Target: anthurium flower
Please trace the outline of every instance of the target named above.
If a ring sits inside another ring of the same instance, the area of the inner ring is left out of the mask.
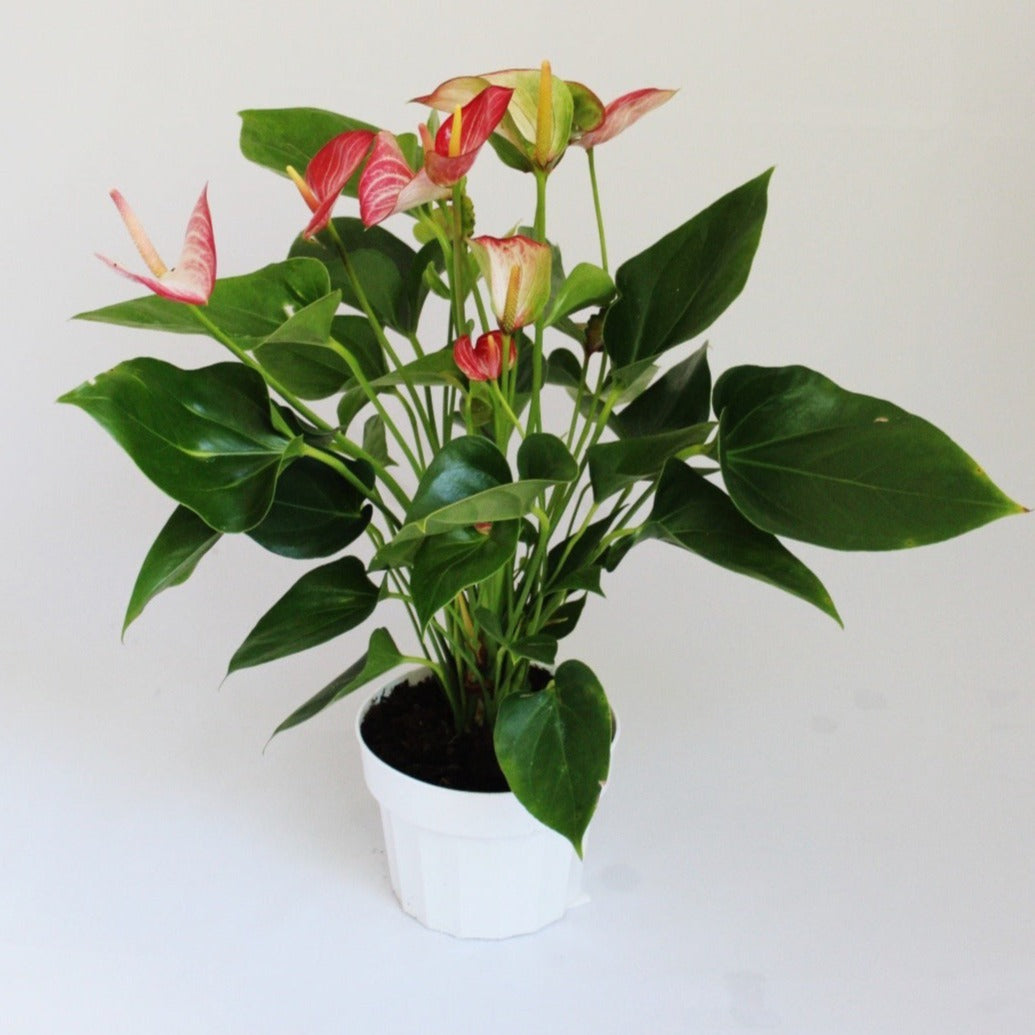
[[[471,250],[488,285],[492,307],[500,328],[508,334],[533,321],[540,315],[550,297],[552,253],[550,247],[520,234],[501,239],[486,236],[470,239]]]
[[[516,349],[513,339],[501,331],[497,330],[481,335],[473,345],[469,335],[464,335],[457,339],[453,347],[454,360],[462,372],[472,381],[498,380],[502,369],[503,344],[506,339],[510,340],[509,366],[513,367],[517,357]]]
[[[539,69],[509,69],[472,76],[457,77],[440,84],[432,93],[414,100],[441,111],[453,111],[459,105],[464,105],[479,92],[491,86],[506,87],[513,91],[505,116],[500,121],[495,131],[514,148],[524,168],[552,168],[559,161],[567,146],[572,127],[575,103],[567,82],[552,74],[548,61]]]
[[[611,139],[623,131],[644,115],[667,101],[675,94],[675,90],[648,88],[631,92],[620,97],[606,106],[602,118],[598,124],[587,131],[573,136],[572,143],[588,150]]]
[[[451,117],[442,124],[434,139],[425,124],[419,127],[424,150],[424,166],[416,173],[410,168],[394,135],[384,131],[378,134],[369,160],[360,181],[359,193],[362,219],[366,226],[374,225],[391,215],[449,195],[451,189],[471,168],[481,148],[505,114],[512,90],[500,87],[482,88],[466,105],[456,107]]]
[[[304,180],[290,165],[287,170],[314,215],[301,236],[310,238],[327,226],[334,206],[346,184],[355,172],[370,149],[374,136],[373,132],[362,130],[346,131],[333,138],[317,152],[307,165]]]
[[[118,273],[147,287],[160,296],[175,301],[203,305],[208,301],[214,287],[216,272],[216,253],[206,186],[202,191],[189,220],[181,253],[176,266],[171,269],[165,266],[133,211],[120,193],[114,189],[110,193],[137,249],[153,276],[148,276],[134,273],[105,256],[97,256]]]

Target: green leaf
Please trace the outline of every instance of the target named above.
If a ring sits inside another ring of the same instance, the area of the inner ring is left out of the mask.
[[[326,297],[331,288],[327,273],[322,263],[310,258],[289,260],[269,265],[249,274],[217,280],[209,301],[202,311],[207,318],[243,348],[250,349],[262,343],[298,310]],[[153,295],[78,314],[75,318],[132,327],[161,330],[175,333],[208,334],[208,330],[197,317],[193,307]]]
[[[345,557],[310,571],[295,583],[259,621],[235,653],[228,668],[228,675],[243,668],[262,664],[319,645],[357,626],[371,614],[378,602],[378,588],[367,577],[363,564],[356,557]]]
[[[373,388],[382,389],[403,385],[418,385],[422,386],[447,385],[462,387],[465,380],[454,360],[451,346],[420,357],[395,370],[385,373],[372,382]]]
[[[179,505],[163,527],[147,554],[133,588],[123,623],[123,635],[129,626],[142,612],[148,603],[163,590],[184,583],[194,571],[200,560],[221,537],[221,533],[213,529],[188,508]]]
[[[579,470],[578,465],[561,439],[549,433],[533,433],[526,437],[519,448],[516,459],[520,478],[527,480],[542,480],[550,482],[569,482],[578,477]]]
[[[511,481],[512,477],[507,460],[495,445],[482,436],[461,436],[450,441],[432,460],[421,479],[406,515],[406,522],[413,522],[429,516],[448,505]]]
[[[365,452],[384,466],[392,466],[395,462],[390,458],[387,443],[386,425],[380,414],[374,414],[365,421],[363,432],[362,447]]]
[[[285,557],[308,559],[329,556],[353,542],[366,529],[372,510],[364,506],[365,498],[339,474],[320,461],[302,456],[281,473],[271,508],[261,523],[249,531],[248,535],[267,550]],[[373,484],[372,472],[367,464],[357,461],[344,462],[368,488]]]
[[[651,514],[639,538],[654,538],[678,546],[732,571],[755,578],[784,590],[814,605],[841,624],[835,605],[819,579],[772,535],[756,527],[743,516],[723,492],[683,463],[669,461],[662,474]]]
[[[553,666],[558,646],[557,638],[541,633],[519,638],[508,646],[509,651],[517,658],[523,658],[547,666]]]
[[[341,133],[353,130],[377,131],[376,126],[322,109],[300,107],[281,109],[252,109],[239,112],[242,121],[240,145],[243,156],[284,176],[287,165],[291,165],[303,174],[312,157],[330,140]],[[359,175],[357,171],[343,192],[355,198]]]
[[[583,262],[576,265],[564,280],[552,297],[544,322],[544,326],[551,326],[570,314],[591,306],[601,306],[609,303],[614,296],[615,286],[609,274],[601,268],[592,264]]]
[[[711,380],[707,357],[707,345],[703,345],[689,356],[668,371],[621,412],[615,415],[612,422],[618,434],[623,438],[642,437],[705,423],[710,413]]]
[[[495,521],[486,533],[467,527],[455,528],[443,534],[431,536],[423,541],[414,559],[410,587],[414,606],[422,629],[438,610],[453,600],[462,589],[484,580],[497,571],[513,557],[517,546],[519,521]]]
[[[587,453],[594,500],[598,503],[635,482],[655,478],[670,457],[704,443],[715,426],[711,422],[637,438],[631,438],[595,445]]]
[[[334,291],[295,313],[253,350],[255,357],[269,374],[289,391],[303,399],[321,399],[340,391],[352,376],[344,358],[335,351],[330,342],[332,322],[340,301],[340,292]]]
[[[196,512],[210,527],[223,532],[240,532],[255,527],[271,507],[280,470],[304,448],[300,437],[288,438],[273,426],[266,384],[257,372],[234,362],[185,371],[157,359],[141,358],[127,361],[61,397],[60,401],[78,405],[98,421],[119,443],[148,478],[171,497]]]
[[[771,169],[722,198],[619,268],[615,280],[619,297],[607,312],[604,328],[605,348],[618,368],[658,354],[705,331],[743,290],[760,238],[767,207],[767,190]]]
[[[275,729],[274,736],[311,718],[335,702],[385,674],[406,660],[401,654],[386,628],[377,628],[371,634],[367,652],[351,666],[329,683],[308,701],[297,709]]]
[[[379,225],[368,228],[356,217],[337,217],[331,221],[343,243],[359,283],[369,303],[381,322],[403,334],[415,332],[426,291],[422,274],[428,263],[429,252],[425,247],[420,254]],[[298,237],[292,245],[289,255],[316,259],[325,265],[333,288],[340,290],[345,303],[357,309],[362,308],[337,248],[329,248],[319,240],[308,240]]]
[[[800,366],[780,368],[738,367],[726,372],[716,385],[713,402],[720,416],[719,459],[727,489],[739,510],[756,525],[771,532],[833,548],[848,550],[884,550],[912,547],[940,541],[1025,509],[1005,496],[972,458],[936,427],[886,401],[846,391],[822,375]]]
[[[564,348],[556,348],[547,358],[546,383],[556,385],[565,388],[572,392],[576,392],[581,382],[583,369],[582,364],[572,351]]]
[[[493,735],[497,759],[512,791],[534,817],[569,840],[581,858],[583,838],[609,771],[612,725],[611,712],[602,687],[590,669],[579,661],[569,660],[558,667],[551,683],[543,691],[510,695],[501,702]]]
[[[583,596],[567,601],[556,609],[545,622],[542,628],[544,632],[559,640],[571,634],[577,625],[584,609],[587,597]]]

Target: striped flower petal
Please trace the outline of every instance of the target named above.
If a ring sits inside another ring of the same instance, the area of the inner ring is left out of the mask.
[[[432,183],[423,169],[415,174],[408,164],[394,135],[387,131],[377,133],[372,151],[359,183],[360,215],[365,226],[372,226],[392,215],[428,201],[448,196],[450,189]]]
[[[605,107],[603,117],[598,125],[571,141],[578,146],[589,149],[608,141],[626,129],[644,115],[666,102],[675,94],[675,90],[647,88],[628,93],[618,98]]]
[[[216,253],[206,186],[202,191],[189,220],[179,260],[174,268],[169,269],[165,266],[136,216],[122,195],[115,189],[110,194],[138,251],[151,272],[152,276],[137,274],[103,255],[97,256],[117,273],[145,286],[158,295],[174,301],[203,305],[208,301],[214,287],[216,275]]]
[[[492,308],[500,327],[507,333],[534,321],[541,313],[550,297],[552,254],[549,246],[520,234],[502,239],[485,236],[470,239],[471,250],[488,285]]]
[[[333,138],[318,151],[306,168],[305,180],[319,204],[313,209],[313,216],[303,233],[304,237],[309,238],[325,228],[330,219],[332,210],[345,186],[361,163],[374,140],[374,135],[371,131],[359,130],[345,132]]]

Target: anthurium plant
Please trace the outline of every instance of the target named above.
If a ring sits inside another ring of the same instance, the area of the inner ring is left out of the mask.
[[[184,582],[224,534],[244,534],[267,551],[311,565],[264,614],[230,658],[231,673],[322,644],[366,623],[387,600],[408,617],[409,629],[372,628],[366,651],[281,723],[283,732],[404,663],[426,666],[447,701],[457,735],[479,730],[490,740],[505,781],[532,814],[580,847],[608,770],[613,719],[602,685],[585,662],[563,657],[562,642],[581,619],[586,602],[638,544],[654,539],[790,593],[841,621],[821,580],[781,542],[781,537],[843,550],[892,550],[940,541],[1024,509],[1005,496],[968,455],[936,427],[889,402],[852,392],[806,366],[737,366],[713,381],[702,335],[743,290],[763,229],[771,169],[748,180],[610,271],[594,158],[596,151],[674,95],[671,90],[640,89],[605,105],[587,86],[558,78],[547,65],[449,80],[418,100],[428,111],[416,134],[397,134],[342,115],[308,108],[244,111],[240,145],[245,157],[293,180],[308,210],[286,256],[249,273],[217,278],[215,239],[206,190],[196,202],[177,266],[167,269],[122,195],[111,194],[148,273],[103,260],[151,293],[80,315],[83,319],[211,338],[229,356],[197,369],[182,369],[165,358],[131,358],[62,397],[95,418],[176,506],[143,562],[124,617],[127,626],[159,592]],[[548,190],[555,175],[575,174],[573,150],[588,157],[587,217],[595,222],[599,248],[566,268],[548,222]],[[477,228],[467,174],[496,153],[500,189],[514,192],[514,213],[534,210],[533,226]]]

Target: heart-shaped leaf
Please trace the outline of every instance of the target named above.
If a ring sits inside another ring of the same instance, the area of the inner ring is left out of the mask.
[[[580,661],[568,660],[559,666],[550,685],[538,692],[511,694],[501,702],[493,735],[497,759],[512,791],[534,817],[567,838],[581,858],[583,838],[608,775],[612,734],[611,711],[602,687],[590,669]]]
[[[780,368],[738,367],[726,372],[715,386],[714,405],[720,415],[719,458],[727,490],[740,511],[755,524],[771,532],[833,548],[848,550],[884,550],[912,547],[943,540],[1025,509],[1005,496],[972,458],[936,427],[886,401],[846,391],[822,375],[802,366]]]
[[[258,373],[237,363],[224,363],[193,370],[183,370],[157,359],[141,358],[127,361],[61,397],[61,401],[80,406],[110,432],[148,478],[171,497],[196,512],[210,527],[223,532],[242,532],[254,527],[265,517],[273,500],[277,479],[283,466],[303,450],[301,437],[288,437],[272,425],[267,387]]]

